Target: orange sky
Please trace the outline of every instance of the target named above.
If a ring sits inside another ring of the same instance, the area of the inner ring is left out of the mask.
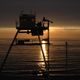
[[[54,40],[58,39],[57,40],[59,39],[64,40],[72,40],[70,39],[78,40],[80,36],[80,29],[75,29],[77,30],[73,29],[72,30],[70,29],[61,29],[57,28],[59,29],[52,27],[50,29],[50,38],[53,38]],[[0,28],[0,38],[13,38],[15,34],[16,30],[15,28]],[[27,34],[23,35],[21,35],[25,38],[28,38],[32,36],[30,35],[25,35]],[[20,35],[17,37],[21,37],[22,36]],[[44,36],[46,36],[45,33]],[[36,38],[35,36],[34,38]]]

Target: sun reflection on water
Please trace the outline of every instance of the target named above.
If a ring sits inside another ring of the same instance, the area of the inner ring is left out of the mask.
[[[46,61],[48,60],[48,52],[47,47],[46,43],[45,45],[46,41],[42,41],[43,45],[42,43],[42,47]],[[41,62],[39,64],[40,67],[44,68],[45,66],[45,64],[42,52],[40,49],[40,57],[39,55],[40,59]]]
[[[46,44],[42,44],[42,46],[44,53],[46,59],[47,61],[47,45]],[[45,41],[42,41],[42,43],[45,43]]]

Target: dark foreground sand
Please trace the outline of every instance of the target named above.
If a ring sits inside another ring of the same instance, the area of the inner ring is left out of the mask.
[[[6,76],[0,75],[0,80],[80,80],[80,76],[56,76],[50,77],[47,79],[43,77],[31,77],[27,76],[23,77],[22,76],[18,77],[13,76],[15,77],[10,76]]]
[[[80,76],[72,75],[73,76],[68,75],[70,76],[62,76],[64,75],[60,76],[48,76],[48,74],[43,75],[39,75],[34,72],[35,73],[30,74],[32,73],[17,73],[19,74],[15,73],[10,73],[12,74],[8,73],[0,73],[0,80],[80,80]]]

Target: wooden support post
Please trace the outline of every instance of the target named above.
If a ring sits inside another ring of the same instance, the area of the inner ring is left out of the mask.
[[[65,69],[67,73],[68,65],[68,42],[65,42],[66,53],[65,58],[66,58],[65,61]]]
[[[14,38],[6,54],[6,56],[5,56],[0,68],[0,71],[1,73],[5,64],[9,54],[11,50],[15,40],[18,34],[19,30],[16,32],[16,33]]]
[[[48,22],[48,45],[49,43],[49,20]]]

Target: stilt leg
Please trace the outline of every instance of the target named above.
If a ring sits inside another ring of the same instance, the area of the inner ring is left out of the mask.
[[[15,40],[18,34],[19,30],[18,30],[15,35],[13,40],[7,52],[6,56],[5,56],[0,68],[0,72],[2,72],[4,65],[5,64],[9,54],[11,50]]]

